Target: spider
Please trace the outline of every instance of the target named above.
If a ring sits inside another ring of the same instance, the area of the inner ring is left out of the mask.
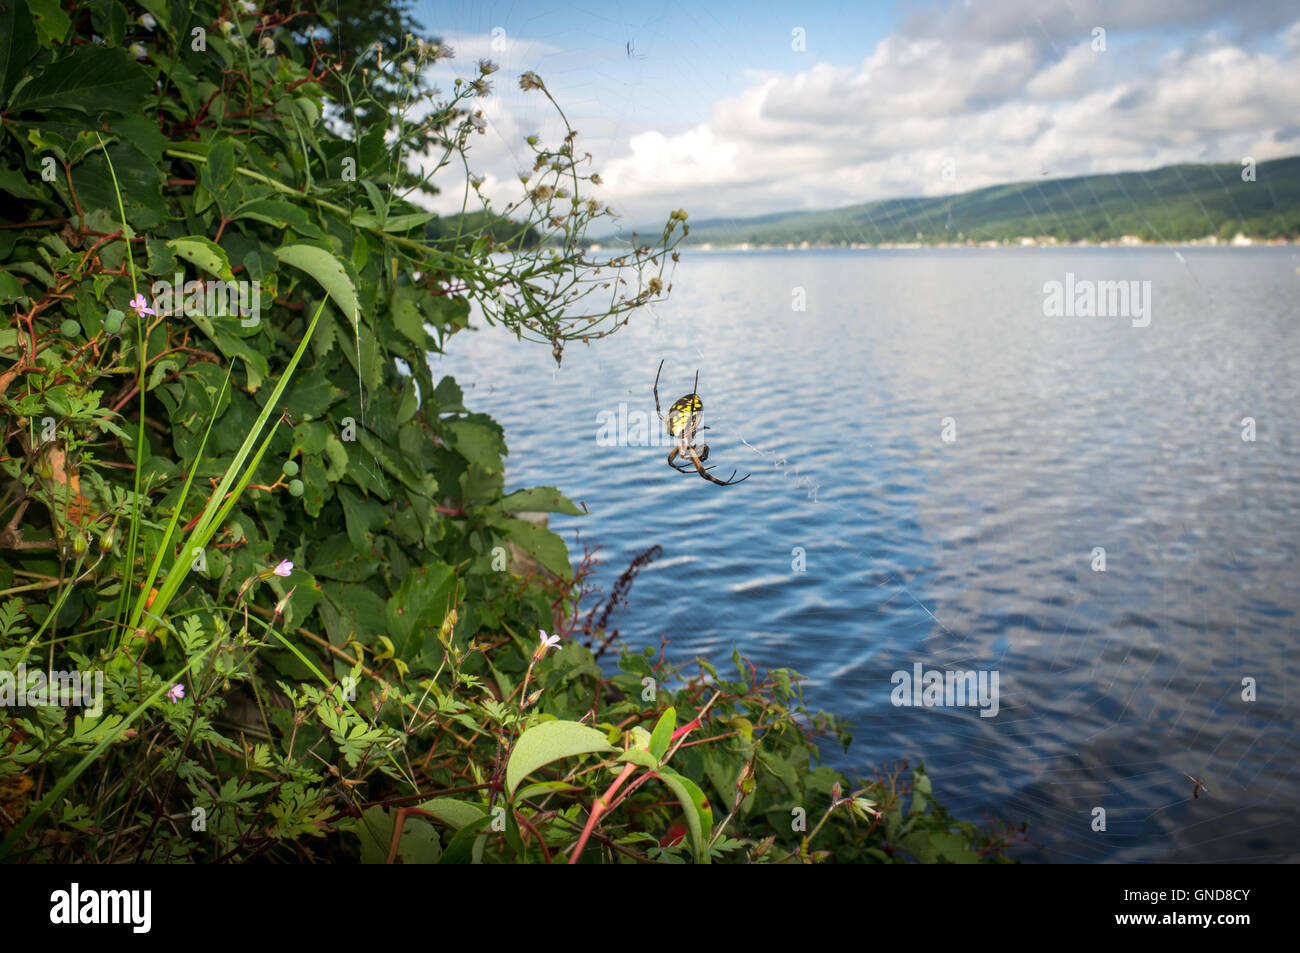
[[[702,401],[695,389],[698,385],[698,369],[696,373],[692,392],[676,400],[671,406],[666,420],[661,411],[657,387],[664,362],[661,360],[656,376],[654,387],[657,414],[666,427],[667,433],[676,440],[676,444],[668,455],[667,462],[672,468],[681,472],[690,472],[690,467],[679,466],[673,462],[680,455],[689,459],[702,478],[721,486],[731,485],[748,479],[749,474],[737,480],[734,471],[728,481],[722,481],[710,475],[703,463],[708,458],[709,448],[705,443],[698,451],[694,445],[694,439],[698,430],[711,429],[702,425]]]

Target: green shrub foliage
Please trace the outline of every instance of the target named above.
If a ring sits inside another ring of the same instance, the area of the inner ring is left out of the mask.
[[[735,681],[704,666],[688,677],[652,654],[624,653],[616,673],[596,663],[608,633],[576,621],[594,561],[573,565],[563,540],[523,514],[582,512],[551,486],[505,493],[506,434],[428,364],[474,317],[548,346],[558,363],[566,345],[610,334],[667,286],[686,213],[675,211],[654,243],[596,263],[583,248],[587,225],[610,214],[574,134],[533,148],[518,204],[494,210],[465,165],[494,81],[551,99],[540,76],[502,78],[488,61],[441,93],[418,80],[423,67],[453,54],[439,42],[408,36],[401,49],[369,48],[345,61],[330,55],[328,12],[303,31],[295,13],[227,3],[14,2],[0,6],[0,300],[9,319],[1,329],[0,672],[80,673],[85,705],[45,705],[0,697],[0,855],[11,861],[361,860],[366,862],[964,860],[998,856],[1003,839],[956,822],[930,801],[925,772],[894,773],[858,787],[813,762],[811,735],[844,727],[803,710],[793,672],[757,673],[738,656]],[[409,199],[450,187],[465,195],[461,214],[440,219]]]

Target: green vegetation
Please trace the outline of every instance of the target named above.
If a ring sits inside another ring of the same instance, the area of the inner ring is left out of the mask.
[[[561,356],[567,342],[604,336],[661,292],[682,215],[674,212],[655,243],[599,264],[584,257],[587,229],[608,210],[587,192],[598,181],[568,135],[552,146],[530,140],[536,159],[525,200],[507,209],[476,208],[441,223],[409,199],[432,184],[404,170],[412,143],[433,143],[433,169],[476,197],[463,165],[495,65],[438,99],[414,82],[421,65],[450,54],[437,42],[414,37],[340,61],[296,31],[295,15],[212,2],[60,5],[16,0],[0,9],[0,299],[9,318],[0,338],[0,857],[11,862],[235,862],[251,860],[401,862],[998,861],[1012,834],[956,821],[936,802],[921,768],[854,782],[814,763],[816,735],[848,738],[839,721],[804,710],[795,672],[758,672],[737,654],[734,677],[702,662],[683,672],[649,648],[602,669],[609,615],[649,552],[594,607],[590,552],[574,567],[564,541],[526,514],[581,511],[551,486],[505,492],[506,435],[494,420],[470,409],[454,379],[433,380],[427,359],[468,326],[471,309]],[[550,100],[542,80],[528,72],[519,85]]]
[[[1151,171],[1028,181],[941,197],[884,200],[827,211],[770,215],[753,219],[701,221],[691,224],[688,243],[779,245],[808,242],[815,245],[907,243],[1009,242],[1022,237],[1051,237],[1060,242],[1117,241],[1127,235],[1154,242],[1185,241],[1213,236],[1226,242],[1239,233],[1255,239],[1300,239],[1300,156],[1258,163],[1254,181],[1242,181],[1243,167],[1231,163],[1172,166]]]

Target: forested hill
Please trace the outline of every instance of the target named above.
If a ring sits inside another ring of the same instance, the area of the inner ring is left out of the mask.
[[[831,245],[862,243],[1014,241],[1019,238],[1049,236],[1061,241],[1117,241],[1128,235],[1147,241],[1179,241],[1216,236],[1224,242],[1240,233],[1256,239],[1300,236],[1300,155],[1256,164],[1254,181],[1243,181],[1243,166],[1231,163],[1175,165],[1150,171],[1051,179],[1044,178],[939,197],[891,199],[826,211],[784,213],[755,218],[690,221],[689,243],[776,245],[796,244]]]

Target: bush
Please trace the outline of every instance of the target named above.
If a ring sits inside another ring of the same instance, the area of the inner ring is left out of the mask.
[[[427,860],[816,859],[832,849],[840,859],[971,859],[1002,844],[930,807],[927,779],[914,773],[908,816],[885,778],[855,793],[826,768],[812,768],[810,731],[843,729],[798,707],[797,675],[748,670],[729,683],[707,668],[682,682],[665,662],[627,653],[611,678],[596,663],[604,626],[576,624],[592,560],[575,570],[563,541],[525,514],[580,511],[551,486],[504,493],[505,436],[497,422],[468,408],[454,379],[433,380],[427,360],[478,314],[562,355],[566,343],[603,337],[665,288],[680,218],[674,213],[656,242],[597,263],[583,250],[588,224],[611,213],[587,192],[599,182],[571,132],[552,148],[530,139],[535,159],[522,202],[441,221],[408,199],[433,181],[407,168],[412,152],[433,147],[431,176],[463,157],[484,122],[476,100],[490,92],[493,63],[443,98],[418,83],[420,67],[451,52],[424,38],[341,63],[292,29],[293,12],[254,15],[209,1],[183,8],[150,0],[136,20],[117,2],[0,10],[4,147],[0,157],[0,297],[15,319],[0,335],[4,486],[0,507],[0,673],[37,669],[85,676],[86,709],[7,702],[0,734],[0,857],[46,861]],[[827,812],[808,832],[790,830],[790,814]],[[550,99],[541,78],[525,73],[520,86]],[[547,628],[567,637],[556,651],[538,641]]]

